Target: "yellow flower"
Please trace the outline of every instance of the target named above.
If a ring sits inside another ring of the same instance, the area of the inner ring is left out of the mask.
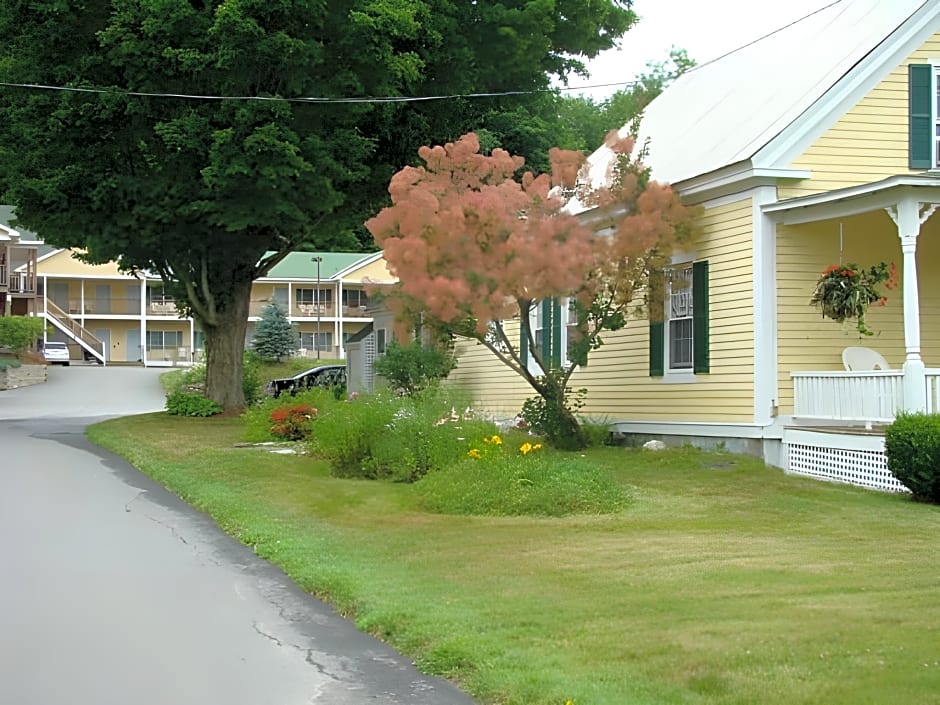
[[[541,449],[542,445],[541,443],[538,443],[532,446],[532,450],[536,450]]]
[[[520,446],[519,451],[524,455],[528,454],[529,452],[533,450],[533,445],[527,442]]]
[[[482,457],[479,450],[474,448],[469,451],[468,450],[467,456],[473,458],[479,459]]]
[[[502,439],[497,435],[493,435],[490,440],[491,443],[495,445],[501,445],[502,443]]]
[[[484,438],[483,441],[484,444],[488,444],[490,443],[490,439],[488,438]]]

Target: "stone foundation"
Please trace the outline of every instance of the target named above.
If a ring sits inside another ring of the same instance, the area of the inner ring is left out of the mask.
[[[14,389],[25,386],[44,383],[47,381],[47,367],[44,365],[37,365],[25,364],[18,367],[8,367],[0,370],[0,390]]]

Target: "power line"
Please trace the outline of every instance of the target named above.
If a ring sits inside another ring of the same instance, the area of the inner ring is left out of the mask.
[[[626,83],[618,82],[575,87],[562,87],[524,90],[424,96],[382,96],[337,98],[319,97],[302,97],[286,98],[270,96],[262,96],[210,95],[158,92],[131,91],[120,89],[82,87],[6,82],[0,82],[0,86],[4,87],[65,92],[115,95],[124,96],[166,98],[212,101],[264,101],[315,104],[368,103],[380,104],[448,100],[459,98],[469,99],[525,95],[617,86],[636,85],[636,81]]]
[[[820,8],[811,12],[806,15],[749,42],[727,52],[700,65],[695,66],[685,73],[689,73],[709,65],[738,52],[755,44],[779,33],[815,15],[843,2],[843,0],[834,0],[834,1]]]
[[[114,88],[104,88],[61,86],[28,83],[0,82],[1,87],[66,92],[141,97],[210,101],[255,101],[284,102],[304,104],[360,104],[364,103],[379,104],[422,102],[459,99],[473,99],[540,94],[561,91],[580,91],[617,86],[624,88],[639,85],[639,80],[597,84],[496,92],[463,93],[425,96],[377,96],[336,98],[322,97],[305,97],[285,98],[269,96],[230,96],[159,92],[132,91]],[[843,2],[843,0],[834,1],[802,17],[704,63],[691,68],[684,73],[691,73],[777,34],[817,14]]]

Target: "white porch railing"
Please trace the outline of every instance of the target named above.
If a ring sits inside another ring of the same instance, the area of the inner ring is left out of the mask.
[[[940,369],[926,369],[927,405],[927,413],[940,413]]]
[[[794,417],[801,419],[871,424],[875,423],[884,424],[892,422],[898,410],[903,408],[903,374],[901,370],[796,372],[791,374],[794,385]],[[928,391],[932,380],[936,390],[940,379],[938,374],[928,378]]]

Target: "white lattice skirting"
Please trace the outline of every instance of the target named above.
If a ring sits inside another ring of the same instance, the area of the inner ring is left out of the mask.
[[[887,469],[883,437],[802,431],[789,431],[785,434],[788,456],[788,472],[890,492],[908,492],[907,488],[896,479]]]

